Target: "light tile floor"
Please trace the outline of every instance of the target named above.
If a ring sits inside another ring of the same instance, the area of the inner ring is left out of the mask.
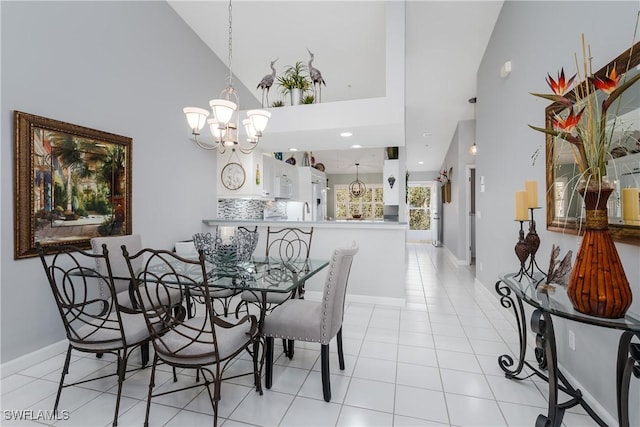
[[[444,249],[427,244],[408,244],[408,259],[406,279],[407,303],[404,308],[348,302],[344,318],[343,335],[346,370],[339,371],[336,354],[331,355],[331,378],[332,400],[329,404],[322,399],[319,345],[297,342],[293,361],[280,355],[275,362],[273,387],[261,396],[252,389],[250,376],[223,383],[218,422],[225,427],[253,425],[274,426],[533,426],[538,413],[546,413],[545,383],[530,380],[514,381],[505,378],[497,363],[497,357],[503,353],[516,354],[519,340],[512,314],[501,307],[495,294],[474,282],[473,269],[453,265],[447,260]],[[64,389],[59,409],[69,411],[68,419],[54,422],[10,421],[5,411],[24,409],[43,412],[52,408],[64,354],[55,357],[3,379],[1,385],[2,425],[107,426],[111,424],[116,386],[115,377]],[[156,399],[151,408],[150,426],[207,426],[212,424],[212,410],[205,390],[198,388]],[[144,418],[149,368],[133,374],[125,381],[119,419],[119,426],[142,426]],[[114,360],[106,356],[102,359],[74,353],[69,376],[77,379],[101,372],[115,372]],[[595,425],[581,409],[572,408],[564,417],[565,427]],[[163,366],[155,383],[161,388],[172,387],[170,370]],[[235,362],[232,369],[242,372],[251,367],[246,357]],[[181,371],[178,380],[187,385],[194,381],[193,372]],[[132,363],[139,361],[139,355],[133,354]]]

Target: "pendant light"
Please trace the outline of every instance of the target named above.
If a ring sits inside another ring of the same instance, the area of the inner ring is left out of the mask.
[[[219,99],[212,99],[209,103],[212,113],[212,118],[208,119],[209,111],[198,107],[187,107],[183,110],[198,146],[204,149],[218,149],[219,153],[224,153],[228,147],[234,147],[246,154],[251,152],[255,148],[267,125],[271,113],[264,110],[247,110],[247,118],[242,121],[243,126],[247,135],[247,145],[241,144],[239,136],[240,131],[239,120],[239,96],[233,86],[232,59],[232,5],[230,0],[228,8],[229,13],[228,42],[228,65],[229,73],[227,86],[221,93]],[[209,125],[214,140],[214,144],[208,144],[198,139],[201,130],[205,124]]]
[[[363,196],[366,191],[366,186],[363,182],[359,180],[358,171],[359,163],[356,163],[356,177],[355,181],[351,182],[349,186],[349,192],[351,196],[355,198],[359,198]]]

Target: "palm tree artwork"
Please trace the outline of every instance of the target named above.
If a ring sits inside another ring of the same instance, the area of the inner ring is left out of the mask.
[[[124,148],[115,144],[105,144],[96,140],[54,131],[44,131],[44,136],[50,148],[48,161],[52,178],[51,209],[68,221],[91,218],[100,223],[98,227],[98,234],[112,234],[118,230],[124,220],[123,196],[125,185],[125,169],[126,161]]]

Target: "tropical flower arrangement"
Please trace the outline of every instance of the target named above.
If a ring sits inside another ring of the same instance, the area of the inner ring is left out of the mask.
[[[607,185],[605,179],[607,162],[611,156],[610,151],[615,140],[614,133],[619,122],[617,111],[621,103],[613,103],[640,78],[640,73],[629,73],[629,64],[615,64],[602,75],[596,75],[592,72],[590,47],[585,47],[584,34],[582,41],[583,53],[582,70],[586,79],[581,78],[579,66],[577,73],[567,79],[563,67],[555,79],[548,74],[546,80],[553,93],[549,94],[531,93],[532,95],[553,101],[558,106],[550,120],[550,126],[544,128],[528,125],[533,129],[570,143],[583,186],[594,188],[601,188]],[[609,111],[612,105],[616,105],[616,112]],[[631,48],[640,50],[640,42]],[[581,83],[574,84],[576,76]]]

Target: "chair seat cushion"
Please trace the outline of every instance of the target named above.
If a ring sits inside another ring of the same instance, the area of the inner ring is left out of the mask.
[[[209,296],[212,298],[228,298],[234,296],[240,292],[234,289],[218,288],[209,288]],[[200,296],[203,294],[198,289],[194,289],[190,292],[192,296]]]
[[[263,326],[263,334],[268,337],[291,339],[301,341],[328,343],[333,337],[329,336],[329,332],[323,328],[322,321],[322,302],[299,299],[289,299],[273,310],[270,314],[266,316]]]
[[[291,298],[291,292],[266,292],[266,302],[269,304],[281,304]],[[258,291],[254,292],[245,290],[241,294],[241,300],[248,302],[254,302],[256,303],[262,301],[262,294]]]
[[[172,307],[181,304],[181,294],[179,290],[175,289],[168,289],[166,294],[160,294],[160,301],[163,306],[167,303],[167,294],[169,303]],[[156,290],[150,287],[157,286],[157,284],[149,283],[145,286],[149,287],[149,291],[145,292],[141,289],[142,302],[145,307],[152,307],[151,300],[155,298]],[[128,290],[117,293],[116,296],[119,304],[122,306],[133,310],[134,308]]]
[[[111,312],[107,318],[106,323],[100,320],[96,320],[79,328],[77,332],[79,336],[85,338],[80,342],[73,341],[72,345],[77,348],[94,351],[104,351],[122,348],[124,347],[120,330],[117,321],[117,313]],[[121,316],[126,342],[129,347],[143,342],[149,339],[149,334],[148,329],[142,314],[135,314],[121,313]],[[107,327],[98,327],[105,323]]]
[[[202,317],[194,317],[173,328],[156,340],[155,347],[159,357],[170,363],[182,365],[206,365],[216,363],[216,356],[214,352],[214,338],[211,332],[211,321]],[[216,325],[215,330],[219,353],[219,357],[221,361],[233,356],[241,349],[245,348],[252,340],[250,333],[251,322],[247,321],[231,328],[217,327]],[[193,340],[197,337],[197,341]]]

